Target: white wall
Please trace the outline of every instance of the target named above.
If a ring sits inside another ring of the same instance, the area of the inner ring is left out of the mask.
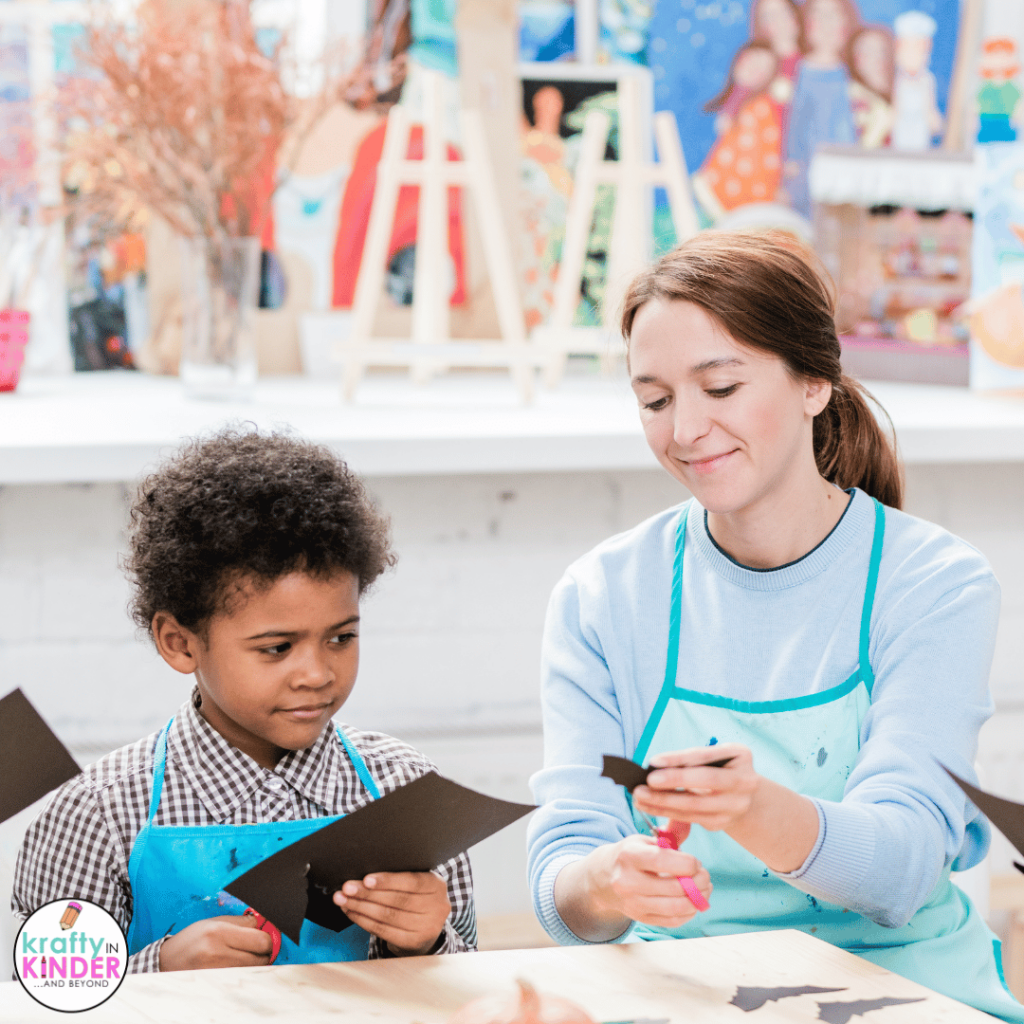
[[[360,680],[342,716],[361,726],[395,732],[424,748],[446,774],[497,796],[528,800],[527,776],[541,764],[537,678],[539,641],[548,593],[568,563],[603,538],[686,496],[659,470],[645,471],[372,479],[370,486],[392,516],[399,565],[365,601]],[[83,762],[164,724],[188,692],[188,681],[168,669],[135,633],[125,611],[128,591],[116,564],[123,545],[124,487],[108,484],[88,486],[16,486],[0,489],[0,693],[20,685]],[[992,676],[1000,711],[984,731],[979,761],[989,788],[1024,801],[1024,468],[1020,464],[911,466],[908,470],[908,511],[932,519],[973,543],[988,556],[1003,584],[1003,616]],[[474,854],[481,914],[511,913],[528,910],[523,848],[523,823],[480,845]],[[997,838],[993,853],[997,870],[1009,869],[1009,845]]]

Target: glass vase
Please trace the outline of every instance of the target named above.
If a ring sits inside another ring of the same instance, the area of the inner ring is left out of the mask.
[[[257,377],[257,357],[255,333],[255,315],[258,299],[261,248],[259,239],[254,237],[217,239],[193,237],[181,239],[183,324],[182,347],[179,373],[186,392],[193,397],[223,399],[245,399],[250,397]]]

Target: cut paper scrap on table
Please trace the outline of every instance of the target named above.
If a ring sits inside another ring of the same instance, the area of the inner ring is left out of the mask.
[[[925,997],[907,998],[882,997],[880,998],[842,1002],[818,1003],[819,1014],[818,1019],[829,1024],[847,1024],[853,1017],[862,1016],[876,1010],[891,1006],[925,1001]]]
[[[759,1009],[771,1001],[811,994],[822,994],[846,991],[846,988],[830,988],[813,986],[753,987],[745,986],[739,986],[730,1004],[738,1007],[746,1012],[750,1012]]]
[[[376,872],[427,872],[532,811],[534,806],[496,799],[466,788],[432,771],[416,779],[273,854],[224,887],[228,892],[259,912],[297,944],[303,919],[339,932],[352,923],[332,898],[345,882]]]
[[[652,771],[657,770],[655,766],[643,767],[628,759],[614,755],[603,755],[602,777],[608,777],[616,784],[625,786],[630,793],[639,785],[645,784],[648,776]],[[696,765],[692,767],[723,767],[731,761],[732,757]]]
[[[79,773],[80,768],[70,753],[31,704],[19,688],[0,699],[0,822],[7,820]]]
[[[1008,839],[1018,852],[1024,855],[1024,805],[987,793],[960,778],[943,765],[944,769],[960,787],[968,797],[999,831]],[[1024,874],[1024,864],[1014,862],[1016,868]]]

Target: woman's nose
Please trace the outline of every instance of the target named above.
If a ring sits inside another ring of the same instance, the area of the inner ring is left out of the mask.
[[[673,421],[673,438],[676,444],[683,447],[690,446],[706,434],[710,428],[710,418],[702,407],[696,403],[685,403],[677,400],[675,407],[675,413]]]

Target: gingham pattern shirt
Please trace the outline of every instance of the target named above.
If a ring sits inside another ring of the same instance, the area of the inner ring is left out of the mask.
[[[57,899],[85,898],[107,909],[127,932],[134,908],[127,864],[134,840],[148,818],[158,732],[102,758],[60,788],[42,814],[30,825],[17,858],[11,907],[20,922],[41,905]],[[172,826],[262,823],[348,814],[372,800],[332,728],[326,729],[311,748],[287,753],[271,772],[237,749],[211,727],[197,710],[198,695],[196,690],[175,717],[168,733],[164,786],[153,824]],[[360,731],[344,724],[345,735],[362,756],[382,795],[434,769],[429,759],[405,743],[382,733]],[[465,853],[434,869],[446,880],[452,911],[433,952],[444,953],[476,949],[476,923],[470,864]],[[159,970],[160,939],[129,958],[129,973]],[[368,958],[389,957],[385,943],[371,935]]]

